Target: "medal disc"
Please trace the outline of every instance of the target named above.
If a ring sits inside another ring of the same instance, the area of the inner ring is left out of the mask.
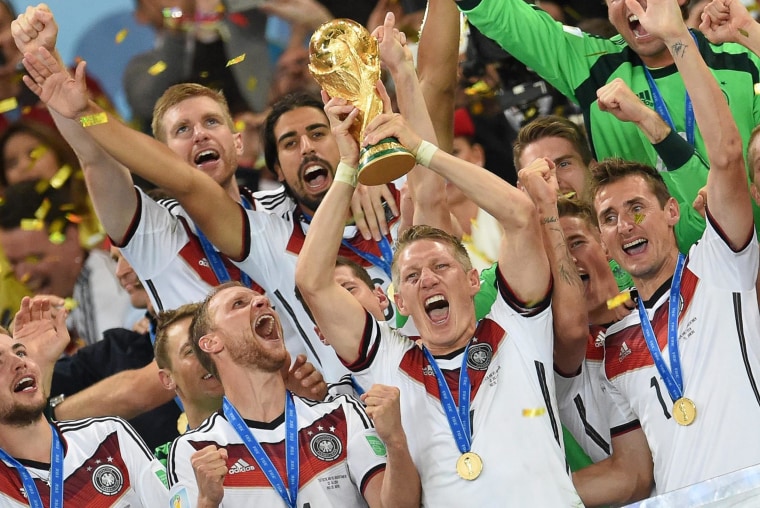
[[[675,401],[673,408],[673,414],[674,418],[679,425],[686,426],[690,425],[694,422],[696,415],[696,407],[693,401],[685,397],[682,397]]]
[[[459,457],[456,464],[457,472],[461,478],[471,481],[477,478],[482,471],[483,465],[482,459],[474,452],[466,452]]]

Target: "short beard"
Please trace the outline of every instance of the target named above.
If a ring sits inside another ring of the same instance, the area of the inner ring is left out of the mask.
[[[264,349],[256,342],[248,343],[235,342],[226,346],[232,359],[238,364],[252,367],[264,372],[277,372],[281,370],[287,357],[285,350],[278,352],[271,352]],[[258,339],[252,338],[253,342]]]
[[[14,404],[6,410],[2,411],[2,417],[0,417],[0,424],[18,427],[24,427],[33,423],[42,416],[48,401],[44,400],[32,405],[26,405]]]
[[[281,182],[285,189],[287,194],[293,199],[303,208],[315,212],[326,194],[326,191],[322,194],[316,198],[312,199],[294,192],[292,188],[288,185],[286,181]]]

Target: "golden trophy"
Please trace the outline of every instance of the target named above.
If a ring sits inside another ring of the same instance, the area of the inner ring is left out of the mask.
[[[378,42],[363,26],[349,19],[337,19],[321,25],[311,37],[309,50],[310,54],[309,70],[314,78],[331,97],[343,98],[360,110],[356,122],[350,131],[360,145],[367,125],[384,110],[382,101],[376,90],[376,83],[380,76],[380,64]],[[376,144],[362,148],[359,156],[358,179],[364,185],[378,185],[390,182],[405,174],[415,166],[415,157],[395,138],[385,138]]]

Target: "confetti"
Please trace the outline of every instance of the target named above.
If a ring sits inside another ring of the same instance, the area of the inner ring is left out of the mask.
[[[642,223],[645,217],[645,215],[640,213],[635,213],[634,216],[634,223],[637,224],[637,225]]]
[[[35,192],[36,192],[41,195],[42,194],[48,189],[49,185],[49,180],[44,179],[40,179],[35,185]]]
[[[576,193],[575,191],[571,191],[561,195],[563,198],[570,199],[576,197]]]
[[[50,180],[50,186],[55,189],[61,188],[71,175],[73,171],[71,165],[65,164],[56,172]]]
[[[79,121],[83,127],[89,127],[106,123],[108,122],[108,118],[106,112],[102,112],[91,115],[82,116]]]
[[[116,44],[120,44],[124,41],[128,34],[128,30],[125,28],[116,33],[115,42]]]
[[[743,29],[738,29],[739,33],[745,37],[749,37],[749,33],[745,30]]]
[[[29,154],[29,156],[33,161],[37,161],[41,158],[47,153],[48,149],[45,145],[39,145],[33,149]]]
[[[522,414],[523,417],[537,417],[542,415],[546,413],[546,409],[545,407],[542,407],[538,408],[529,408],[523,409]]]
[[[27,218],[20,221],[20,226],[22,230],[27,231],[40,231],[44,229],[44,224],[42,220],[36,219]]]
[[[84,219],[80,216],[72,213],[68,213],[65,217],[68,222],[75,224],[80,224]]]
[[[69,311],[76,309],[78,306],[78,302],[74,298],[68,297],[64,299],[64,309],[65,309]]]
[[[200,77],[204,79],[208,78],[209,75],[208,71],[201,71],[199,74]]]
[[[25,284],[31,279],[31,274],[27,272],[20,277],[19,280],[20,283]]]
[[[245,130],[246,126],[245,122],[241,120],[237,120],[234,125],[236,132],[242,132]]]
[[[32,109],[32,107],[30,106],[24,106],[22,109],[22,115],[27,115],[31,113]]]
[[[18,107],[18,100],[14,97],[13,97],[0,101],[0,113],[5,113],[13,110]]]
[[[163,61],[158,61],[149,68],[148,71],[149,74],[154,76],[159,74],[166,70],[167,66],[165,62]]]
[[[65,235],[62,232],[58,231],[59,232],[54,232],[49,235],[49,242],[55,245],[60,245],[64,243],[66,238],[65,239]]]
[[[256,77],[252,76],[247,80],[246,87],[249,91],[253,91],[257,88],[258,84],[258,81]]]
[[[619,294],[614,297],[607,300],[607,309],[611,310],[618,307],[622,305],[630,299],[630,292],[626,291]]]
[[[246,56],[245,52],[243,54],[231,59],[227,62],[226,67],[240,63],[244,61]]]
[[[760,95],[760,83],[755,83],[753,89],[754,87],[754,91],[755,95]]]
[[[34,217],[41,221],[46,217],[49,212],[51,207],[51,203],[49,199],[45,198],[39,207],[35,212]]]

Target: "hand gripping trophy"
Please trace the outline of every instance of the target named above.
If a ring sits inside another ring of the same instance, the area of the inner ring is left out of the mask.
[[[380,66],[378,42],[363,26],[349,19],[337,19],[321,25],[311,37],[309,70],[315,79],[330,96],[342,98],[354,105],[360,111],[355,123],[350,132],[360,145],[366,127],[384,108],[374,85],[380,77]],[[378,185],[388,183],[405,174],[415,166],[415,157],[394,138],[385,138],[378,143],[361,149],[357,179],[364,185]]]

